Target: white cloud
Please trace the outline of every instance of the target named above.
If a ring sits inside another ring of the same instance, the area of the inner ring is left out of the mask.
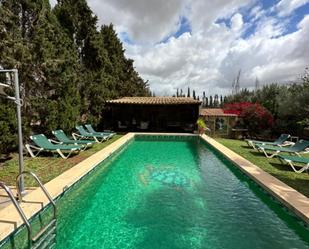
[[[161,0],[129,0],[131,1],[123,0],[107,0],[103,1],[99,0],[88,0],[89,5],[98,16],[101,24],[105,24],[114,23],[118,32],[124,32],[128,33],[129,37],[136,42],[143,43],[148,42],[153,43],[161,41],[169,35],[173,33],[178,29],[180,17],[185,7],[183,0],[167,0],[169,1]]]
[[[236,11],[243,7],[248,7],[252,5],[256,0],[228,0],[230,1],[222,0],[211,1],[195,0],[188,0],[190,8],[187,8],[191,11],[188,11],[188,16],[192,24],[193,30],[195,32],[199,32],[205,30],[214,23],[217,19],[222,18],[228,18],[232,16]]]
[[[273,17],[263,18],[258,23],[256,32],[248,38],[244,39],[240,37],[241,30],[236,31],[232,26],[230,30],[225,25],[213,24],[209,27],[207,32],[201,33],[184,34],[178,38],[174,38],[165,44],[159,44],[148,49],[144,50],[140,47],[133,50],[128,46],[128,55],[137,61],[135,64],[138,70],[145,79],[149,79],[151,87],[157,94],[167,94],[175,93],[176,88],[180,88],[185,89],[189,86],[200,94],[205,90],[207,94],[222,93],[226,93],[230,92],[232,82],[241,68],[242,72],[240,81],[241,87],[253,87],[255,82],[255,78],[258,77],[261,83],[281,82],[283,83],[293,80],[303,72],[308,63],[307,59],[309,55],[309,45],[308,40],[303,38],[309,37],[309,15],[302,20],[298,26],[299,30],[293,33],[282,35],[284,30],[280,23],[276,22]]]
[[[205,90],[207,94],[226,93],[231,91],[232,82],[241,68],[241,73],[240,81],[241,87],[253,87],[257,76],[261,84],[276,82],[286,82],[297,78],[309,64],[309,15],[304,17],[302,21],[298,23],[293,32],[288,31],[288,25],[295,10],[309,1],[309,0],[283,0],[266,10],[258,0],[218,0],[214,1],[198,0],[130,0],[88,0],[89,5],[98,16],[101,24],[113,23],[118,33],[125,32],[133,42],[130,44],[123,40],[126,51],[126,55],[135,61],[135,67],[144,79],[149,81],[151,89],[155,91],[157,95],[167,95],[174,94],[177,88],[182,88],[185,93],[187,87],[195,89],[199,95]],[[161,41],[179,29],[181,17],[186,17],[191,28],[191,32],[184,33],[180,36],[170,38],[163,43]]]
[[[309,3],[309,0],[282,0],[276,5],[276,9],[278,12],[279,16],[285,16],[289,15],[298,8],[308,3]]]
[[[231,26],[233,30],[237,31],[241,29],[242,28],[244,23],[243,24],[243,19],[241,14],[240,13],[236,13],[231,19]]]

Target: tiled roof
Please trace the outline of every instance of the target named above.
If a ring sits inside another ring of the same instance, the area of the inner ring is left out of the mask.
[[[188,104],[199,104],[202,102],[201,101],[193,99],[194,98],[180,97],[124,97],[124,98],[112,100],[107,101],[107,103],[120,104],[127,104],[146,105],[169,105]]]
[[[238,115],[234,114],[228,114],[224,113],[223,109],[219,108],[203,108],[205,109],[200,109],[200,115],[203,116],[234,116],[234,117]]]

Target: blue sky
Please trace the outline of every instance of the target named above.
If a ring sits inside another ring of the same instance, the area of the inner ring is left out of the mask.
[[[194,0],[103,0],[87,0],[90,6],[99,18],[99,24],[113,23],[126,50],[126,55],[134,60],[136,69],[145,80],[149,80],[150,86],[158,95],[169,95],[174,94],[177,88],[187,89],[188,86],[199,94],[204,91],[208,94],[228,94],[231,90],[231,85],[240,68],[242,72],[240,79],[241,87],[252,88],[257,77],[262,84],[268,84],[274,82],[285,84],[299,79],[299,77],[309,65],[309,0],[220,0],[216,1]]]

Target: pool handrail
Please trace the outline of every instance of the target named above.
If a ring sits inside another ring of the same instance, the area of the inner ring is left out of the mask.
[[[0,188],[4,189],[16,209],[24,223],[28,232],[28,246],[30,245],[32,236],[32,230],[29,222],[25,214],[21,208],[19,204],[16,200],[11,190],[4,182],[0,181]]]
[[[34,248],[38,248],[38,246],[42,244],[47,237],[45,236],[44,238],[43,234],[48,233],[48,230],[52,230],[54,225],[56,224],[57,212],[57,208],[55,202],[46,189],[38,177],[33,172],[27,171],[22,171],[16,178],[16,183],[18,194],[18,199],[21,204],[23,197],[23,193],[21,193],[20,184],[20,178],[24,175],[26,174],[32,176],[38,184],[41,189],[51,204],[53,208],[53,216],[52,220],[39,231],[36,235],[32,237],[32,229],[27,219],[27,221],[29,225],[28,234],[28,239],[31,246],[33,242],[34,243],[38,242],[38,245]]]

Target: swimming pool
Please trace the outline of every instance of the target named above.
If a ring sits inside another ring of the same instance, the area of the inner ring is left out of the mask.
[[[195,137],[184,137],[176,139],[171,137],[160,138],[154,137],[137,136],[125,148],[109,159],[105,161],[73,187],[58,202],[57,249],[102,248],[149,248],[153,249],[162,248],[238,248],[309,248],[309,232],[294,216],[290,214],[278,203],[273,200],[260,188],[245,176],[220,154],[207,144]]]

